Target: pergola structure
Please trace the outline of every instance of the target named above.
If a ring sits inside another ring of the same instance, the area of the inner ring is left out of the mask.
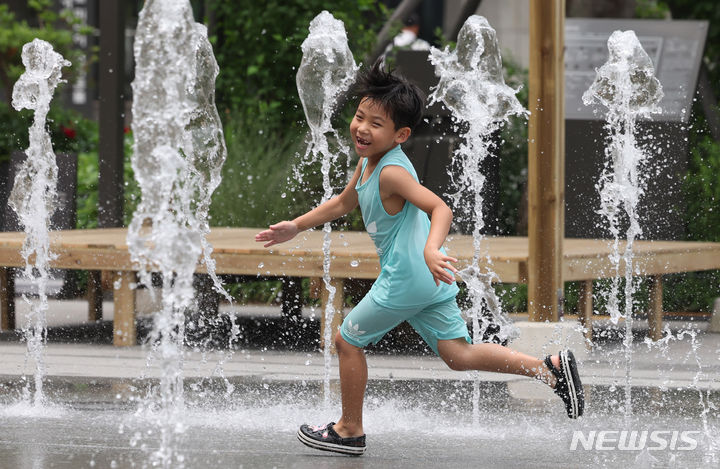
[[[530,48],[529,85],[530,105],[528,171],[528,229],[529,255],[528,313],[531,321],[557,321],[561,314],[563,295],[562,260],[562,243],[564,235],[564,72],[563,59],[565,0],[529,0],[530,14]],[[124,14],[121,0],[103,0],[100,4],[100,175],[99,214],[101,227],[113,227],[122,225],[123,175],[123,149],[122,145],[123,113],[122,99],[123,87]],[[400,20],[417,6],[420,0],[403,0],[390,20]],[[467,16],[475,12],[481,1],[472,0],[466,3],[455,32]],[[383,51],[385,42],[390,40],[385,27],[379,36],[377,50]]]
[[[528,165],[528,311],[530,321],[558,321],[561,313],[564,297],[562,270],[564,229],[565,144],[564,91],[564,34],[565,0],[530,0],[530,28],[529,92]]]
[[[528,311],[530,321],[559,321],[564,299],[564,286],[562,272],[564,228],[565,141],[564,90],[564,24],[566,5],[565,0],[529,0],[530,16],[529,106],[528,185],[528,279]],[[391,23],[401,21],[416,8],[421,0],[403,0],[395,10],[393,15],[379,34],[377,44],[366,63],[373,63],[392,39],[389,35]],[[449,36],[455,39],[465,19],[477,11],[481,0],[468,0]]]

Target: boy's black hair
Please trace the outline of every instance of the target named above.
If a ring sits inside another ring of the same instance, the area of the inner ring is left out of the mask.
[[[361,100],[366,98],[371,99],[386,111],[397,129],[408,127],[413,130],[421,120],[424,106],[424,96],[420,89],[401,75],[384,69],[384,60],[380,57],[372,67],[361,71],[352,89],[353,95]]]

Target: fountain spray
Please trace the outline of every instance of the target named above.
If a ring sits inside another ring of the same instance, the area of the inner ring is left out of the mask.
[[[341,142],[336,153],[331,151],[328,141],[328,133],[337,139],[337,133],[332,126],[331,119],[339,97],[352,83],[358,68],[350,51],[343,22],[335,19],[328,11],[323,11],[312,20],[309,27],[309,34],[302,44],[303,57],[296,76],[296,81],[299,94],[310,130],[310,137],[304,158],[313,162],[320,159],[324,191],[321,204],[333,197],[333,190],[330,180],[330,169],[340,156],[349,154],[349,148]],[[332,333],[331,327],[333,316],[337,313],[332,304],[336,294],[343,295],[330,282],[330,267],[331,223],[325,223],[323,229],[323,280],[328,293],[328,298],[325,307],[324,350],[325,373],[324,386],[325,403],[329,405],[330,393],[329,379],[330,373]]]
[[[481,343],[490,323],[481,318],[487,312],[499,329],[495,334],[497,342],[505,342],[517,337],[517,331],[503,312],[492,285],[496,275],[489,266],[490,260],[486,255],[486,267],[480,268],[482,233],[484,227],[482,190],[486,179],[480,170],[482,163],[494,148],[490,137],[513,115],[523,116],[527,113],[515,96],[517,91],[506,85],[503,78],[502,63],[495,31],[484,17],[473,15],[465,22],[458,35],[457,46],[454,51],[431,48],[430,60],[440,81],[430,97],[431,102],[441,102],[451,111],[456,122],[462,124],[464,141],[453,154],[453,167],[458,169],[457,175],[451,175],[457,190],[451,194],[454,210],[467,213],[472,226],[473,246],[473,259],[471,264],[459,272],[460,277],[465,280],[472,306],[468,314],[473,319],[473,343]],[[464,204],[468,195],[472,198],[473,211],[468,211]],[[478,402],[479,386],[476,379],[476,394],[473,401]],[[478,411],[474,409],[475,422],[479,420]]]
[[[44,357],[47,329],[47,313],[48,307],[47,290],[49,263],[56,257],[51,253],[49,235],[50,219],[56,208],[58,170],[50,136],[45,127],[51,100],[56,87],[62,82],[61,69],[72,64],[55,51],[49,43],[40,39],[35,39],[23,46],[21,58],[26,70],[13,87],[12,104],[16,110],[29,109],[34,110],[34,121],[29,130],[29,147],[25,152],[27,157],[17,173],[8,203],[17,214],[20,223],[26,234],[21,253],[26,265],[22,273],[30,281],[38,298],[31,299],[23,294],[23,300],[29,303],[28,324],[23,330],[29,355],[35,363],[36,368],[33,404],[37,407],[44,403],[43,380],[45,373]],[[25,394],[30,396],[27,387]]]
[[[597,72],[596,79],[583,96],[584,105],[600,104],[607,108],[605,129],[608,133],[605,155],[606,159],[604,170],[597,185],[600,191],[601,205],[599,212],[606,220],[613,239],[611,260],[615,271],[608,297],[608,309],[613,323],[617,324],[620,317],[625,318],[625,335],[624,339],[626,371],[625,394],[625,414],[627,418],[632,414],[631,399],[632,330],[632,313],[635,288],[633,281],[633,242],[643,233],[638,221],[637,205],[644,192],[643,166],[650,154],[638,145],[635,135],[637,118],[660,112],[659,103],[663,97],[662,86],[655,76],[652,62],[633,31],[615,31],[608,40],[609,59]],[[621,277],[624,273],[624,306],[622,314],[618,302]],[[626,219],[628,227],[624,234],[625,242],[621,252],[621,226]]]
[[[176,435],[183,432],[184,426],[180,418],[184,408],[183,391],[183,348],[185,337],[185,315],[194,305],[193,275],[199,260],[203,262],[216,290],[230,299],[215,274],[211,247],[206,239],[209,229],[208,212],[212,193],[219,185],[226,152],[222,127],[214,102],[214,82],[219,70],[204,25],[194,22],[190,1],[148,0],[140,13],[134,50],[136,63],[133,109],[134,150],[132,164],[141,192],[141,199],[128,230],[128,244],[132,259],[138,266],[140,282],[150,286],[152,270],[162,274],[162,310],[156,313],[151,334],[152,356],[159,356],[162,368],[158,422],[161,428],[161,446],[153,456],[156,463],[166,467],[181,467],[183,456],[174,452]]]

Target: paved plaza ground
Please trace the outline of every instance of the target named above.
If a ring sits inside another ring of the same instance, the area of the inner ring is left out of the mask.
[[[264,339],[248,340],[232,354],[187,352],[184,369],[186,409],[181,417],[182,431],[172,436],[173,467],[298,467],[504,467],[716,467],[720,457],[717,406],[720,400],[720,334],[706,333],[707,323],[667,322],[673,334],[663,347],[643,343],[647,325],[637,320],[631,370],[633,415],[625,415],[625,353],[619,336],[604,324],[596,332],[596,344],[583,361],[581,371],[588,402],[585,416],[577,421],[567,419],[561,402],[539,383],[513,376],[490,373],[462,373],[450,371],[439,359],[418,351],[400,353],[395,346],[380,347],[368,354],[370,380],[367,393],[365,427],[368,434],[368,452],[358,459],[309,450],[296,440],[295,431],[302,422],[318,424],[338,417],[336,365],[333,358],[330,390],[325,401],[323,355],[309,347],[279,347]],[[37,409],[21,399],[26,380],[32,380],[33,366],[26,358],[26,347],[14,333],[0,332],[0,468],[115,468],[152,467],[153,454],[160,446],[158,415],[146,398],[160,374],[158,363],[147,360],[147,347],[118,348],[89,338],[108,334],[109,324],[52,329],[45,359],[47,374],[44,388],[50,404]],[[671,449],[631,451],[571,448],[574,432],[622,431],[694,431],[699,443],[693,450]],[[271,329],[279,324],[267,311],[245,310],[246,328]],[[473,406],[473,380],[478,379],[477,405]]]

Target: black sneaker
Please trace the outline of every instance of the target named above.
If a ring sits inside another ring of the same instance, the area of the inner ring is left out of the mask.
[[[334,422],[330,423],[320,427],[314,426],[302,425],[297,434],[298,439],[307,446],[321,450],[341,453],[349,455],[360,456],[366,451],[366,436],[342,438],[333,428]]]
[[[556,378],[556,384],[554,391],[558,396],[562,398],[565,404],[568,417],[574,419],[583,415],[584,407],[584,394],[577,367],[576,361],[572,352],[568,350],[559,351],[560,367],[558,370],[553,366],[550,355],[546,357],[544,362]]]

